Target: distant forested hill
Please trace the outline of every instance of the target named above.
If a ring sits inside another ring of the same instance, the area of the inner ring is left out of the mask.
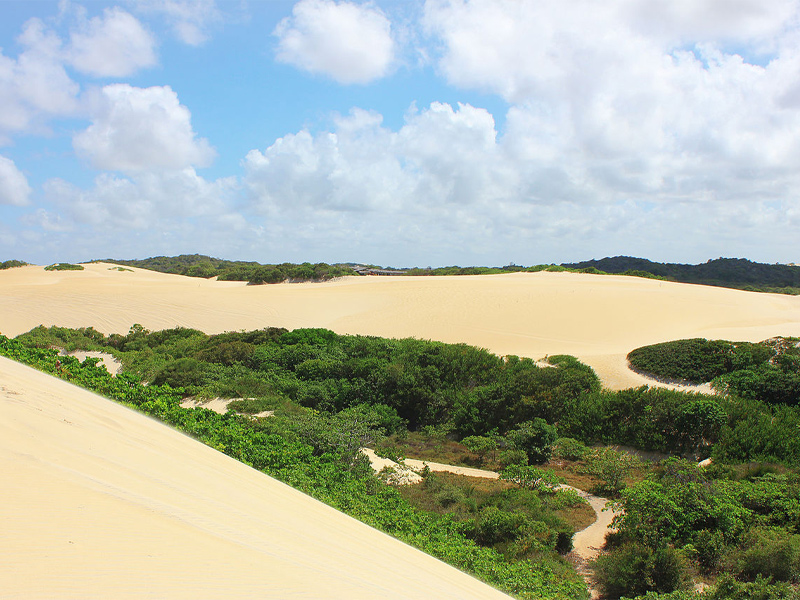
[[[645,259],[623,256],[613,257],[561,265],[565,267],[578,269],[593,268],[612,274],[634,271],[642,271],[674,281],[760,291],[788,293],[796,294],[800,293],[800,267],[780,264],[767,264],[753,262],[745,259],[721,258],[695,265],[653,262]]]
[[[104,259],[103,262],[137,267],[166,273],[205,278],[216,277],[220,280],[235,281],[246,281],[252,284],[277,283],[285,281],[320,281],[353,274],[352,268],[344,265],[331,265],[324,263],[303,263],[261,264],[257,262],[230,261],[197,254],[171,257],[160,256],[143,259],[124,260],[116,259]]]
[[[623,256],[558,265],[539,265],[527,267],[514,265],[502,267],[469,267],[415,268],[387,271],[375,266],[354,268],[354,264],[301,263],[262,264],[257,262],[231,261],[198,254],[169,257],[160,256],[137,260],[104,259],[105,262],[148,269],[167,273],[204,278],[217,277],[221,280],[246,281],[252,284],[310,281],[321,281],[354,274],[433,275],[476,275],[515,272],[566,271],[599,274],[618,274],[632,276],[658,278],[679,282],[719,286],[753,291],[800,294],[800,266],[756,263],[745,259],[721,258],[696,265],[652,262],[646,259]]]

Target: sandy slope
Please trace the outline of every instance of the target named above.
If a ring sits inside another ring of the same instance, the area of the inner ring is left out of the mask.
[[[153,330],[182,325],[211,333],[270,326],[295,327],[326,327],[338,332],[400,337],[409,336],[478,345],[500,354],[514,354],[536,358],[549,354],[570,353],[593,365],[609,387],[640,385],[643,378],[626,370],[624,356],[634,347],[665,340],[694,337],[757,341],[776,335],[800,335],[800,298],[625,277],[554,273],[453,277],[350,277],[322,284],[288,284],[258,286],[174,276],[137,269],[120,272],[103,263],[87,265],[84,271],[47,272],[35,266],[0,271],[0,332],[13,337],[37,325],[92,326],[106,333],[125,333],[134,322]]]
[[[149,419],[62,382],[2,359],[0,372],[0,598],[229,598],[487,598],[503,596],[490,588]],[[696,336],[756,341],[775,335],[800,335],[800,298],[759,294],[630,278],[551,273],[441,278],[347,278],[324,284],[258,286],[193,279],[138,270],[121,272],[96,263],[79,272],[46,272],[39,266],[0,271],[0,333],[13,336],[39,325],[92,326],[106,333],[125,333],[134,322],[151,329],[184,326],[214,332],[265,327],[325,327],[344,333],[418,337],[474,344],[498,353],[537,357],[559,353],[575,354],[595,367],[608,386],[639,385],[640,379],[625,369],[624,356],[633,347],[664,340]]]
[[[364,525],[236,461],[142,415],[69,384],[0,357],[0,598],[339,598],[343,599],[504,598],[503,594],[434,559]]]

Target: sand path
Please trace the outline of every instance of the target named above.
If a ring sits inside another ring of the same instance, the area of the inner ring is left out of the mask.
[[[341,333],[420,338],[473,344],[501,355],[512,354],[534,358],[563,353],[572,354],[594,367],[607,387],[622,388],[650,382],[626,368],[624,357],[633,348],[662,341],[691,337],[757,341],[778,335],[800,336],[800,297],[765,294],[628,277],[546,272],[454,277],[346,277],[332,282],[259,286],[183,277],[143,270],[115,271],[107,263],[87,264],[84,271],[45,272],[42,267],[31,266],[0,271],[0,332],[11,337],[40,324],[73,327],[92,326],[105,333],[125,333],[134,322],[153,330],[178,326],[198,328],[208,333],[267,327],[325,327]]]
[[[618,512],[611,510],[608,499],[592,495],[585,491],[565,484],[558,485],[558,489],[572,489],[588,502],[596,514],[596,521],[585,528],[575,533],[573,539],[573,553],[582,561],[587,562],[597,557],[604,543],[605,536],[611,527],[611,522]],[[493,471],[445,464],[441,463],[406,458],[403,462],[405,467],[417,473],[422,471],[426,466],[433,472],[447,472],[465,476],[498,479],[500,474]],[[363,449],[364,454],[369,458],[373,469],[377,472],[386,467],[397,469],[400,473],[404,483],[416,483],[422,478],[414,478],[407,475],[404,467],[391,460],[379,457],[371,449]]]
[[[0,595],[4,598],[48,599],[164,598],[177,599],[261,598],[402,599],[437,598],[464,599],[497,599],[509,597],[441,562],[359,522],[152,419],[68,383],[0,357]]]

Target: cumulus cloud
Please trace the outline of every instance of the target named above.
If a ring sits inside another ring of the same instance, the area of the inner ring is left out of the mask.
[[[366,83],[385,76],[391,67],[394,56],[394,43],[392,38],[390,21],[380,10],[372,6],[329,0],[302,0],[293,7],[292,16],[281,21],[273,33],[278,39],[277,60],[313,73],[326,75],[343,84]]]
[[[144,13],[163,15],[172,26],[176,36],[184,43],[194,46],[198,46],[206,42],[209,38],[208,27],[221,19],[220,15],[214,0],[137,0],[135,4],[136,9]]]
[[[31,19],[24,25],[23,30],[17,40],[22,47],[22,51],[16,59],[0,54],[0,143],[7,141],[9,135],[19,132],[41,131],[47,118],[72,114],[77,110],[79,87],[66,73],[63,64],[61,40],[38,19]]]
[[[231,196],[237,185],[235,178],[225,178],[214,181],[208,181],[201,177],[192,168],[188,167],[177,171],[138,174],[130,178],[104,173],[95,178],[93,188],[83,189],[59,178],[48,180],[43,187],[48,202],[60,209],[77,225],[87,225],[98,228],[141,230],[158,225],[157,229],[168,230],[182,220],[199,219],[227,214]]]
[[[439,69],[454,85],[498,94],[510,103],[501,144],[520,183],[518,200],[522,203],[568,202],[595,208],[627,206],[626,213],[640,219],[669,211],[682,215],[694,214],[692,205],[704,206],[706,225],[735,226],[735,219],[719,216],[743,212],[754,218],[772,206],[771,214],[793,215],[797,205],[800,162],[800,40],[796,2],[766,3],[750,0],[731,3],[714,0],[665,2],[618,0],[603,3],[519,2],[512,0],[428,0],[423,23],[440,45]]]
[[[83,19],[76,30],[71,32],[67,55],[69,63],[77,70],[97,77],[121,77],[128,76],[143,68],[156,65],[155,39],[134,16],[117,7],[105,9],[102,15],[88,20]]]
[[[77,153],[90,161],[95,168],[128,172],[142,172],[148,170],[173,170],[193,166],[206,166],[213,160],[214,152],[206,139],[198,139],[192,128],[190,111],[179,102],[177,95],[169,86],[139,88],[124,84],[115,84],[104,87],[95,102],[92,111],[92,124],[85,130],[73,136],[73,145]]]
[[[24,206],[28,204],[31,190],[26,177],[16,166],[15,162],[3,156],[0,156],[0,204],[19,206]]]
[[[50,118],[77,115],[82,109],[79,101],[80,85],[70,77],[65,67],[70,66],[81,72],[96,76],[126,76],[156,63],[154,38],[132,15],[118,8],[105,9],[102,15],[88,20],[83,11],[76,11],[77,22],[66,45],[55,31],[36,18],[26,21],[17,40],[22,49],[16,58],[0,54],[0,143],[8,143],[12,134],[19,133],[46,133],[46,123]]]
[[[314,135],[305,130],[282,137],[264,151],[251,150],[245,159],[246,183],[256,204],[266,212],[276,208],[345,211],[414,211],[449,204],[466,205],[501,195],[508,190],[508,181],[500,181],[506,173],[501,164],[493,118],[486,110],[460,104],[456,110],[447,104],[433,103],[428,110],[409,112],[404,126],[396,132],[383,128],[381,115],[356,109],[349,116],[336,119],[336,131]]]
[[[800,176],[787,168],[792,160],[779,151],[771,157],[756,157],[761,164],[751,170],[725,156],[696,162],[692,156],[659,157],[664,164],[634,153],[648,151],[649,139],[627,152],[603,139],[612,134],[600,130],[594,150],[572,131],[558,131],[564,117],[553,111],[513,106],[506,119],[505,133],[499,136],[492,114],[474,106],[434,103],[424,110],[409,110],[404,125],[396,131],[384,127],[380,114],[359,110],[335,120],[334,129],[313,134],[305,129],[281,138],[264,150],[250,150],[244,161],[244,183],[254,212],[262,218],[265,238],[307,249],[350,248],[352,257],[365,252],[376,261],[390,262],[402,255],[409,264],[441,264],[453,261],[481,263],[582,260],[605,247],[608,253],[637,254],[663,260],[692,260],[728,254],[730,247],[757,259],[770,247],[791,248],[800,212]],[[698,147],[714,144],[698,131]],[[744,152],[744,139],[736,152]]]

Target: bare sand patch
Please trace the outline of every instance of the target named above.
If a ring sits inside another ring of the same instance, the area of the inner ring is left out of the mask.
[[[82,362],[87,358],[99,358],[100,362],[97,364],[103,367],[113,376],[119,374],[122,370],[122,363],[112,355],[108,353],[97,351],[82,351],[78,350],[69,352],[62,350],[59,354],[66,356],[71,356]]]
[[[416,599],[423,598],[508,598],[503,594],[465,574],[145,416],[73,385],[0,357],[0,550],[0,588],[2,597],[34,599],[151,598],[189,599],[248,598]]]
[[[42,267],[31,266],[0,271],[0,332],[11,337],[41,324],[73,327],[92,326],[105,333],[126,333],[134,322],[153,330],[179,326],[197,328],[208,333],[268,327],[324,327],[340,333],[421,338],[476,345],[501,355],[512,354],[537,359],[552,354],[572,354],[594,367],[608,388],[654,383],[628,370],[623,357],[636,347],[668,340],[695,337],[741,341],[758,341],[778,335],[800,336],[800,297],[758,293],[621,276],[539,272],[478,276],[428,277],[347,277],[324,283],[286,284],[257,286],[176,276],[138,269],[128,272],[109,270],[109,264],[87,264],[84,271],[45,272]]]
[[[183,400],[180,405],[183,408],[204,408],[225,415],[228,411],[228,405],[235,400],[243,400],[246,398],[222,398],[200,399],[189,397]],[[265,418],[273,415],[274,411],[269,410],[246,416],[252,417]]]

